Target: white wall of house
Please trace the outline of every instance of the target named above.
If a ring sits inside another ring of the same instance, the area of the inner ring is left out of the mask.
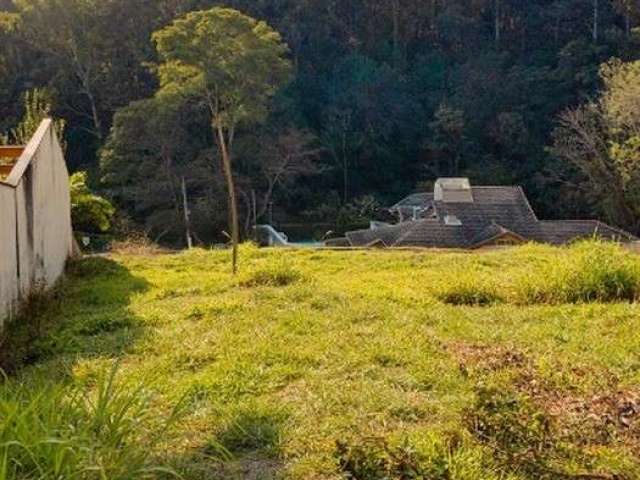
[[[0,325],[15,314],[18,304],[33,292],[53,286],[62,275],[67,261],[72,254],[73,238],[70,211],[69,176],[61,147],[51,121],[45,119],[27,146],[8,177],[0,183]]]

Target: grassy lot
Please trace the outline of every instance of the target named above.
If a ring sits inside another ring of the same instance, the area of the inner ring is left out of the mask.
[[[400,251],[268,251],[246,246],[242,250],[243,272],[237,279],[228,274],[228,254],[200,250],[174,255],[117,254],[109,258],[91,258],[73,265],[57,300],[51,301],[35,323],[47,333],[22,353],[26,362],[0,389],[0,478],[171,478],[170,469],[186,479],[482,479],[640,479],[640,308],[633,302],[640,292],[640,260],[615,247],[591,243],[564,250],[535,246],[478,254]]]

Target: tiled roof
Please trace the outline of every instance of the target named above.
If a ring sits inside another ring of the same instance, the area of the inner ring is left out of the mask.
[[[520,205],[527,202],[523,191],[520,187],[510,186],[504,187],[472,187],[472,192],[475,203],[486,204],[503,204]]]
[[[598,221],[541,221],[533,225],[527,236],[533,240],[558,245],[581,239],[596,237],[601,239],[617,241],[634,241],[638,240],[635,236],[629,233]]]
[[[400,224],[388,227],[356,231],[347,233],[346,236],[352,246],[367,246],[378,240],[382,240],[383,243],[388,246],[393,246],[397,241],[401,237],[414,227],[416,222],[405,222]]]
[[[579,239],[592,237],[620,241],[636,241],[636,237],[629,233],[596,221],[539,221],[521,187],[472,187],[473,203],[453,203],[434,200],[434,195],[429,193],[413,194],[395,205],[392,209],[410,214],[415,206],[424,209],[431,207],[436,215],[432,218],[416,220],[374,230],[365,230],[347,233],[347,237],[352,246],[364,246],[381,243],[389,247],[412,247],[469,248],[485,244],[504,235],[510,235],[527,240],[555,244],[563,244]],[[447,225],[444,218],[456,218],[462,225]]]
[[[474,248],[508,235],[515,237],[522,240],[525,240],[523,236],[516,233],[502,226],[495,223],[493,223],[482,230],[470,241],[468,245],[470,248]]]
[[[443,248],[466,248],[467,242],[463,231],[460,227],[443,225],[438,219],[427,219],[413,222],[406,222],[413,225],[410,227],[405,227],[403,234],[390,246],[401,247],[420,247]]]

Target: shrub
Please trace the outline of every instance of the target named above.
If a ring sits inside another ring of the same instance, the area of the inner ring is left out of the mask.
[[[109,374],[98,377],[94,390],[76,385],[67,386],[33,387],[8,381],[0,387],[0,476],[3,480],[33,478],[75,478],[83,480],[138,478],[155,478],[161,472],[172,476],[172,471],[155,463],[150,452],[160,442],[177,417],[173,415],[159,421],[151,414],[148,395],[141,389],[129,389],[115,383],[116,369]]]
[[[91,192],[87,184],[89,175],[85,172],[76,172],[70,178],[71,212],[74,230],[94,232],[107,232],[111,227],[112,221],[115,214],[115,209],[109,201]]]

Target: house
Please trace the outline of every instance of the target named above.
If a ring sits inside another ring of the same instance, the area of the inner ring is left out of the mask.
[[[595,237],[608,240],[627,242],[638,240],[634,235],[598,221],[549,221],[539,220],[521,187],[513,186],[472,186],[468,178],[442,178],[436,181],[433,193],[420,193],[409,196],[389,209],[400,220],[397,224],[346,233],[348,246],[359,247],[377,246],[384,247],[414,247],[475,249],[488,246],[515,245],[533,241],[557,245],[566,244],[579,239]]]

